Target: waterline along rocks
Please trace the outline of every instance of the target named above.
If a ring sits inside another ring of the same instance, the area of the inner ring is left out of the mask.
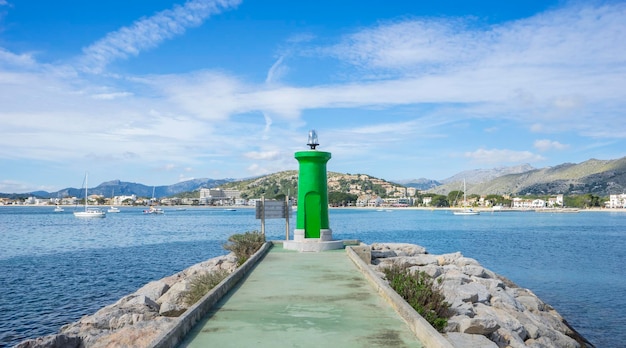
[[[424,248],[416,245],[396,243],[376,243],[371,245],[372,268],[384,279],[382,269],[395,264],[406,267],[415,272],[424,272],[433,278],[443,292],[453,314],[445,330],[447,338],[457,347],[561,347],[594,347],[586,339],[576,332],[554,308],[540,300],[532,291],[519,287],[512,282],[483,267],[474,259],[465,257],[459,252],[440,255],[428,254]]]
[[[433,278],[442,291],[453,312],[446,328],[445,337],[456,347],[594,347],[571,327],[551,306],[543,302],[529,290],[518,287],[510,281],[483,267],[476,260],[462,256],[460,252],[438,255],[429,254],[423,247],[414,244],[392,243],[375,243],[368,247],[371,251],[371,268],[384,279],[382,269],[394,264],[404,266],[415,272],[424,272]],[[63,326],[57,334],[24,341],[15,347],[21,348],[124,347],[150,347],[156,338],[176,326],[180,316],[192,305],[184,302],[184,296],[194,278],[210,272],[221,271],[232,273],[237,267],[236,257],[232,254],[216,257],[190,267],[169,277],[150,282],[135,292],[106,307],[73,323]]]

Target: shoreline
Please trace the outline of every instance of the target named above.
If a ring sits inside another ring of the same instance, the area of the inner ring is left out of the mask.
[[[534,208],[530,209],[510,208],[499,209],[495,210],[490,208],[473,207],[471,208],[481,213],[497,213],[520,212],[528,213],[537,212],[545,213],[546,212],[563,213],[570,209],[575,211],[570,212],[598,212],[621,213],[626,213],[626,208]],[[350,206],[346,207],[338,206],[329,206],[329,209],[344,210],[374,210],[372,211],[387,210],[399,211],[406,210],[431,211],[453,211],[461,209],[457,207],[388,207],[384,206],[378,207],[360,207]],[[183,208],[192,210],[209,209],[217,210],[224,209],[247,209],[245,210],[255,209],[255,206],[230,205],[220,206],[203,206],[181,205],[157,205],[163,209],[178,209]],[[0,204],[0,209],[5,208],[14,208],[18,207],[33,208],[55,208],[57,205],[6,205]],[[138,206],[112,205],[118,208],[129,208],[142,209],[150,206]],[[90,205],[90,207],[102,208],[111,207],[111,205]],[[69,208],[76,207],[76,205],[58,205],[64,208]]]

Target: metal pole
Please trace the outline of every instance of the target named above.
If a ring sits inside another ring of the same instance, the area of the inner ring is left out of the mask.
[[[261,205],[261,211],[262,209],[261,216],[261,231],[262,235],[265,235],[265,201],[264,196],[262,196]]]
[[[288,194],[285,198],[285,208],[286,214],[285,212],[286,224],[286,231],[285,240],[289,240],[289,217],[290,213],[289,204],[289,197]]]

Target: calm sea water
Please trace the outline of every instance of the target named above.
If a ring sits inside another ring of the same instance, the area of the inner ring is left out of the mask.
[[[65,213],[54,213],[52,207],[0,207],[0,347],[9,347],[24,339],[55,333],[62,326],[117,300],[148,282],[177,272],[191,265],[226,252],[221,246],[231,234],[261,229],[252,209],[230,210],[199,208],[182,211],[166,208],[165,215],[143,215],[140,208],[123,208],[120,214],[110,214],[104,219],[82,220],[74,218],[69,208]],[[376,242],[404,242],[422,245],[431,253],[462,252],[465,256],[475,258],[486,267],[531,290],[558,310],[577,330],[598,347],[626,347],[626,282],[626,213],[584,212],[577,214],[517,213],[484,213],[479,216],[455,216],[446,211],[401,210],[387,211],[348,209],[331,209],[330,223],[335,239],[358,239],[369,244]],[[285,239],[285,220],[268,220],[266,228],[268,239]]]

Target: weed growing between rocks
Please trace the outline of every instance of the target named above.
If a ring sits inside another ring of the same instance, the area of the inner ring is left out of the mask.
[[[412,272],[407,268],[396,265],[382,269],[391,287],[401,296],[425,319],[438,331],[443,332],[447,324],[447,319],[451,316],[450,309],[450,304],[445,301],[445,296],[435,285],[432,278],[424,272]]]
[[[229,237],[228,242],[223,245],[224,249],[232,252],[235,254],[239,266],[241,265],[251,257],[265,242],[265,235],[255,231],[253,232],[246,232],[243,234],[235,234]]]
[[[189,306],[193,305],[230,274],[225,270],[217,270],[210,272],[204,273],[193,278],[190,283],[190,289],[183,295],[183,299],[185,303]]]

